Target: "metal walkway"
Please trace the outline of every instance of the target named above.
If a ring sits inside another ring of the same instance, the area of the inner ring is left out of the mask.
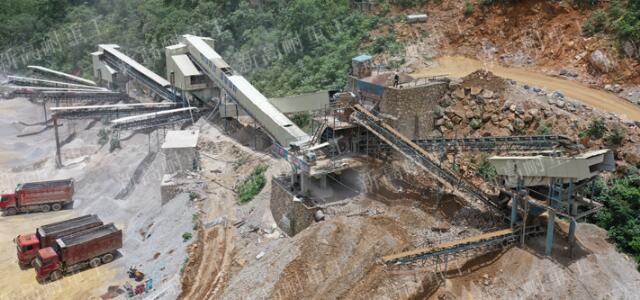
[[[483,191],[434,161],[428,152],[418,145],[404,136],[388,125],[383,122],[357,103],[354,107],[354,112],[351,116],[356,122],[364,127],[386,143],[435,176],[435,178],[446,185],[450,185],[455,190],[457,190],[469,198],[481,201],[500,212],[504,217],[504,213],[497,204],[487,197]]]
[[[459,240],[456,240],[442,243],[437,245],[419,248],[412,250],[382,257],[384,263],[389,264],[397,263],[404,264],[418,260],[436,256],[451,254],[484,246],[493,245],[503,243],[512,243],[518,240],[517,234],[511,228],[487,233]]]
[[[413,142],[425,149],[431,151],[445,150],[482,151],[500,152],[505,151],[520,151],[543,150],[550,150],[560,148],[570,148],[575,144],[569,137],[558,135],[536,135],[534,136],[503,136],[491,137],[469,138],[434,138],[415,140]],[[359,146],[360,148],[367,152],[385,150],[390,148],[387,144],[375,139],[368,139],[368,141],[362,141]]]

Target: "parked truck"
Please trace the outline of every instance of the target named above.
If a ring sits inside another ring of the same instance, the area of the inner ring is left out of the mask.
[[[2,194],[0,200],[0,210],[6,215],[12,215],[21,212],[25,212],[38,211],[47,212],[51,210],[56,211],[73,202],[74,187],[74,183],[73,179],[59,180],[19,184],[13,194]]]
[[[37,228],[35,233],[19,235],[14,240],[16,244],[18,261],[20,266],[24,268],[30,265],[34,265],[36,256],[39,250],[45,248],[52,246],[58,238],[91,228],[104,225],[97,215],[85,215],[85,216],[45,225]]]
[[[55,281],[61,278],[65,274],[74,272],[88,267],[95,268],[102,264],[111,262],[115,257],[117,250],[122,247],[122,231],[116,228],[114,224],[113,223],[92,228],[73,234],[61,237],[57,239],[53,246],[45,248],[39,250],[35,262],[36,278],[40,283],[46,280]]]

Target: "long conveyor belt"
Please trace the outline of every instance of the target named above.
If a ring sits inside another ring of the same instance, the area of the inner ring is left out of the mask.
[[[445,184],[457,189],[468,198],[479,200],[494,208],[504,215],[499,206],[488,198],[483,191],[473,185],[444,167],[434,162],[427,151],[418,145],[398,132],[394,129],[380,120],[360,105],[356,104],[354,107],[355,111],[352,115],[352,118],[383,141],[432,174],[440,181]]]
[[[382,258],[384,262],[388,264],[393,263],[405,263],[434,256],[476,248],[482,245],[488,245],[500,243],[507,241],[513,241],[517,238],[511,228],[497,231],[491,232],[459,240],[450,241],[432,246],[424,247],[404,252],[385,256]]]
[[[431,151],[442,149],[451,150],[498,151],[512,151],[519,150],[523,151],[540,150],[551,150],[561,148],[572,148],[575,144],[571,139],[565,136],[557,135],[535,135],[533,136],[503,136],[489,137],[467,138],[432,138],[413,140],[413,142],[425,149]],[[384,143],[376,139],[361,142],[359,146],[361,150],[371,149],[377,151],[390,147]]]

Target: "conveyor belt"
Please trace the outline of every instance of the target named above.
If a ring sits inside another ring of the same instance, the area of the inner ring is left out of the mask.
[[[469,138],[435,138],[414,140],[413,142],[425,149],[430,151],[434,151],[442,149],[449,150],[495,151],[538,150],[548,150],[565,147],[570,147],[575,144],[571,139],[565,136],[557,135],[537,135],[535,136],[503,136],[491,137]],[[361,149],[365,149],[369,148],[376,151],[389,149],[389,146],[382,142],[374,139],[367,142],[363,142],[359,145]]]
[[[53,77],[68,82],[80,84],[93,86],[97,86],[96,83],[90,80],[86,79],[76,76],[57,71],[43,67],[39,66],[26,66],[30,69],[35,73],[39,74],[46,77]]]
[[[189,48],[189,57],[196,66],[220,88],[225,91],[226,99],[231,99],[260,124],[262,129],[280,145],[287,148],[291,145],[301,147],[306,145],[310,142],[311,137],[274,106],[271,102],[246,79],[242,76],[235,73],[217,52],[208,44],[204,38],[191,35],[184,35],[180,41]]]
[[[493,232],[490,232],[460,240],[456,240],[447,242],[432,246],[420,248],[396,254],[385,256],[382,258],[385,263],[407,262],[448,253],[453,253],[468,249],[475,248],[479,246],[499,243],[510,240],[515,240],[514,231],[511,229],[506,229]]]
[[[181,97],[170,89],[170,83],[166,80],[135,61],[118,50],[118,45],[99,45],[103,52],[101,59],[113,68],[123,73],[127,74],[137,81],[145,86],[159,96],[167,100],[177,102],[182,101]]]
[[[50,109],[59,119],[84,119],[99,118],[116,119],[124,117],[162,111],[176,108],[177,104],[175,103],[140,103],[136,104],[124,104],[106,105],[84,106],[58,107],[54,107]]]
[[[188,108],[183,108],[168,110],[140,115],[125,117],[111,121],[113,129],[121,130],[136,130],[166,125],[185,121],[192,120],[192,114],[196,115],[199,111],[197,108],[192,107]]]
[[[23,77],[17,76],[8,76],[8,83],[18,86],[29,86],[50,87],[54,88],[77,89],[94,90],[103,91],[107,91],[107,89],[89,85],[70,83],[59,81],[48,80],[36,78]]]
[[[483,191],[473,185],[444,167],[434,162],[428,152],[374,116],[359,104],[354,106],[355,112],[351,115],[355,121],[370,131],[383,141],[432,174],[440,181],[445,184],[457,189],[469,198],[479,200],[492,207],[504,215],[499,206],[488,198]]]

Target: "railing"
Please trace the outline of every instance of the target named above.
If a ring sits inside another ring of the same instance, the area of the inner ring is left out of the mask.
[[[470,138],[434,138],[415,140],[412,141],[426,150],[438,150],[442,149],[451,150],[462,150],[493,151],[504,150],[508,151],[519,150],[551,150],[573,145],[574,143],[571,139],[565,136],[557,135],[540,135],[536,136],[506,136],[492,137]],[[361,149],[368,147],[377,147],[384,143],[375,139],[369,139],[368,144],[365,142],[360,142]],[[389,146],[383,146],[381,150],[388,150]]]

